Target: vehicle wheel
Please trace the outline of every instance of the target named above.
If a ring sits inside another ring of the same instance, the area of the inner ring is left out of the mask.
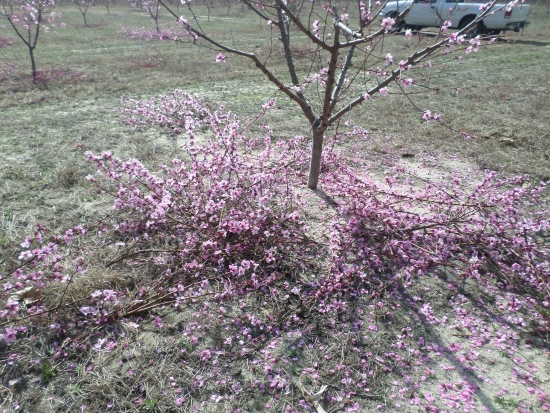
[[[473,37],[484,34],[485,32],[485,27],[482,21],[480,21],[474,26],[469,29],[465,34]],[[470,24],[471,22],[475,20],[475,16],[466,16],[461,22],[459,26],[460,31],[461,30]]]

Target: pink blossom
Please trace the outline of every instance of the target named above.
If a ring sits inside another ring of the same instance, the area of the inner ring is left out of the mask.
[[[27,236],[24,242],[19,245],[23,248],[29,248],[32,242],[32,237],[28,236]]]
[[[423,115],[422,118],[426,121],[430,121],[432,118],[431,111],[427,110],[426,110]]]
[[[18,258],[20,260],[24,260],[26,261],[30,259],[34,256],[32,252],[27,250],[22,252],[21,253]]]
[[[105,342],[107,342],[107,338],[101,338],[103,339],[99,339],[97,343],[93,346],[93,349],[97,351],[101,350],[102,347]]]
[[[243,388],[241,384],[242,383],[236,382],[232,385],[232,390],[236,393],[238,394]]]
[[[389,92],[389,88],[387,87],[382,87],[384,88],[379,89],[379,93],[383,96],[388,96]]]
[[[96,315],[98,314],[98,310],[96,308],[89,306],[84,306],[86,307],[81,307],[80,310],[85,316],[92,315]]]
[[[226,61],[226,57],[220,53],[216,56],[216,62],[224,62]]]
[[[15,341],[16,339],[17,330],[12,326],[10,326],[6,328],[6,332],[4,335],[0,335],[0,339],[8,343],[11,342]]]
[[[412,37],[412,30],[410,29],[408,29],[405,31],[405,35],[407,39],[411,39]]]
[[[104,298],[105,301],[116,300],[116,292],[112,290],[103,290],[103,294]]]
[[[384,27],[386,32],[387,32],[394,26],[395,22],[395,20],[394,19],[390,17],[387,17],[383,19],[381,25],[382,26]]]

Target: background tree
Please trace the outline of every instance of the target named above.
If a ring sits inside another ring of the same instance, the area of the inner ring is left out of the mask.
[[[86,17],[87,12],[90,6],[94,6],[95,0],[73,0],[73,2],[78,8],[82,16],[84,21],[84,25],[88,25]],[[108,3],[107,5],[107,10],[108,8]]]
[[[5,3],[0,5],[0,15],[6,19],[22,42],[27,46],[31,63],[31,74],[34,82],[36,80],[37,72],[34,53],[42,28],[47,34],[49,27],[45,24],[50,23],[59,15],[54,12],[57,3],[53,0],[9,0]]]
[[[215,0],[202,0],[202,4],[206,7],[208,12],[207,19],[208,23],[210,21],[210,17],[212,8],[214,8]]]
[[[159,16],[159,6],[160,6],[157,0],[146,0],[142,2],[147,11],[154,22],[157,32],[160,32],[160,29],[158,20]]]
[[[226,16],[229,15],[230,10],[233,5],[235,4],[235,0],[220,0],[221,4],[225,7],[227,11],[226,12]]]
[[[278,39],[274,42],[272,34],[266,56],[262,56],[231,46],[209,36],[200,26],[198,17],[194,14],[191,4],[187,3],[190,19],[181,16],[179,20],[197,42],[202,39],[221,51],[251,59],[255,65],[280,91],[298,105],[311,126],[312,136],[312,148],[308,187],[316,190],[318,184],[324,135],[327,129],[338,122],[356,107],[377,94],[388,96],[391,88],[402,91],[416,83],[410,71],[413,67],[425,69],[431,66],[428,59],[449,54],[453,49],[467,53],[478,50],[482,40],[478,37],[465,41],[465,34],[490,13],[496,1],[488,2],[478,16],[457,33],[448,34],[446,21],[442,22],[441,31],[434,39],[432,44],[410,53],[410,44],[389,50],[384,38],[391,35],[400,35],[395,30],[411,8],[404,10],[396,19],[379,15],[385,4],[360,2],[348,6],[334,1],[319,5],[315,2],[276,0],[274,4],[267,1],[254,2],[243,0],[246,5],[277,32]],[[288,71],[285,76],[271,71],[270,65],[274,58],[277,44],[281,44]],[[440,119],[427,111],[423,118],[428,121]],[[410,39],[413,35],[409,29],[405,36]],[[226,57],[220,54],[216,60],[223,61]],[[306,59],[302,59],[304,53],[296,51],[305,49]],[[295,30],[302,36],[293,36]]]

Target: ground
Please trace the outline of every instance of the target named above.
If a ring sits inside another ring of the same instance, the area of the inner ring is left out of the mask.
[[[138,330],[120,321],[108,333],[119,340],[113,349],[72,354],[65,360],[52,359],[53,339],[46,334],[41,341],[27,338],[19,350],[0,342],[2,408],[6,411],[233,411],[283,411],[288,406],[302,412],[313,408],[300,401],[328,384],[330,396],[321,403],[327,410],[386,411],[418,411],[432,399],[442,411],[515,411],[522,408],[535,412],[548,410],[548,339],[506,313],[510,297],[493,287],[459,279],[452,271],[444,270],[418,280],[411,289],[395,291],[402,299],[382,297],[374,302],[365,297],[357,300],[351,312],[302,324],[281,336],[273,335],[249,357],[231,357],[237,345],[224,347],[224,324],[198,331],[189,320],[196,310],[190,305],[174,312],[169,306],[140,315]],[[162,16],[172,39],[146,41],[129,37],[132,28],[145,33],[153,27],[148,14],[119,4],[108,11],[98,6],[88,13],[89,26],[84,26],[76,8],[62,6],[63,17],[40,41],[35,53],[42,80],[33,84],[25,50],[8,27],[0,27],[0,273],[16,266],[22,243],[39,222],[54,233],[79,224],[93,226],[110,211],[113,200],[85,180],[95,170],[83,153],[109,150],[122,159],[136,157],[156,172],[158,165],[186,155],[181,145],[187,138],[153,126],[140,131],[122,121],[121,98],[146,99],[180,89],[231,110],[243,119],[254,118],[265,101],[276,95],[278,105],[260,121],[273,129],[275,141],[308,134],[308,125],[292,105],[247,61],[230,56],[225,63],[215,63],[216,52],[192,45],[166,14]],[[346,157],[358,156],[371,168],[369,174],[377,183],[394,170],[418,173],[421,178],[440,175],[459,176],[475,185],[487,170],[495,170],[503,176],[529,174],[528,183],[550,180],[550,103],[549,88],[550,58],[549,19],[542,5],[530,15],[531,24],[521,33],[507,33],[492,45],[459,61],[437,62],[439,69],[430,75],[432,88],[412,96],[417,109],[399,94],[373,99],[355,112],[349,121],[369,131],[362,142],[346,142],[344,133],[336,147]],[[214,35],[228,32],[245,18],[247,30],[234,40],[237,45],[264,49],[270,29],[236,4],[228,14],[215,8],[207,26]],[[98,268],[84,276],[74,294],[85,294],[133,283],[126,268]],[[282,303],[268,298],[239,307],[236,301],[226,305],[231,316],[237,318],[256,308],[265,319]],[[448,127],[421,119],[424,110],[440,113]],[[312,230],[321,238],[323,224],[315,213],[310,213]],[[307,315],[296,296],[289,298],[288,307]],[[211,358],[220,370],[203,360],[211,347],[220,350]],[[350,394],[347,379],[351,377],[363,389]],[[322,209],[324,204],[314,195],[310,202]],[[250,134],[262,133],[256,122],[250,128]],[[434,312],[418,310],[429,302]],[[464,141],[461,130],[476,138]],[[274,383],[274,391],[258,390]]]

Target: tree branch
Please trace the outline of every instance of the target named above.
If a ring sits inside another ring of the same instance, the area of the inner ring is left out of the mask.
[[[443,40],[420,51],[413,53],[407,60],[404,65],[417,65],[421,59],[431,54],[444,45],[445,41]],[[329,126],[339,119],[345,114],[351,111],[352,109],[366,100],[363,94],[351,102],[340,110],[328,120],[328,126]],[[395,69],[389,77],[384,80],[384,81],[368,91],[367,93],[372,96],[375,93],[387,86],[397,78],[401,73],[401,69]]]
[[[337,26],[335,26],[334,42],[334,46],[332,48],[328,70],[326,83],[325,88],[325,93],[323,101],[323,108],[321,118],[321,123],[319,127],[321,134],[329,125],[327,122],[331,112],[331,97],[335,79],[337,65],[338,63],[339,47],[338,47],[340,35],[340,28]]]
[[[275,24],[277,25],[279,23],[274,21],[267,16],[263,14],[259,11],[254,6],[250,1],[246,0],[241,0],[242,2],[248,6],[250,10],[251,10],[261,18],[267,21],[271,20]]]
[[[308,28],[304,26],[300,19],[292,13],[288,7],[280,0],[276,0],[277,5],[282,9],[289,18],[299,29],[303,33],[314,43],[323,49],[332,52],[332,47],[327,44],[323,41],[316,37]]]
[[[331,114],[337,102],[337,99],[339,95],[346,76],[352,60],[355,50],[355,46],[352,46],[349,50],[345,60],[344,65],[337,80],[336,85],[332,93],[331,99],[330,110]]]
[[[307,119],[312,125],[315,120],[315,117],[311,108],[305,99],[301,98],[289,88],[282,83],[278,78],[273,75],[254,53],[245,52],[237,49],[226,46],[214,40],[202,32],[196,30],[187,23],[182,23],[182,25],[191,33],[205,40],[209,43],[229,53],[234,54],[248,58],[252,60],[260,71],[285,94],[299,105]],[[167,11],[179,20],[179,18],[162,0],[158,0],[160,4],[167,9]]]

